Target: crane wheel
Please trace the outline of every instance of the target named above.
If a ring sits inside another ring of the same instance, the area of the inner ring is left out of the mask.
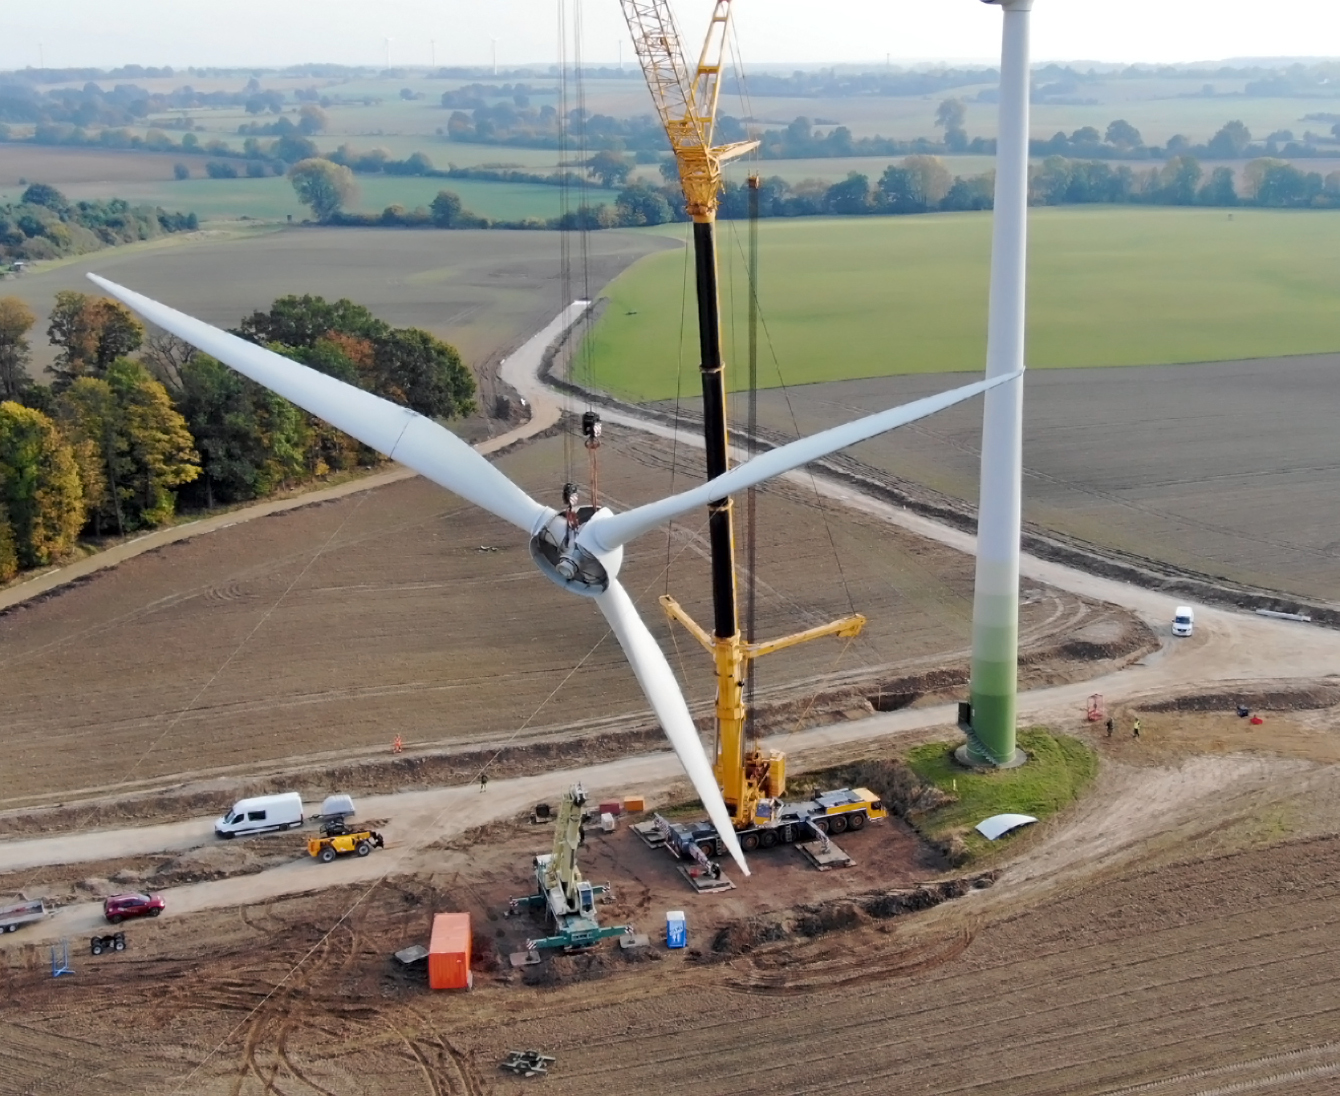
[[[743,851],[755,851],[759,846],[759,835],[756,833],[748,833],[740,837],[740,844]]]
[[[765,830],[759,836],[759,842],[761,847],[766,849],[774,847],[778,842],[777,834],[771,830]]]
[[[867,821],[867,816],[863,813],[857,812],[849,816],[848,823],[848,828],[852,831],[857,831],[863,829]]]
[[[830,834],[839,834],[845,832],[848,827],[848,822],[846,816],[838,815],[831,818],[829,824],[829,830]]]

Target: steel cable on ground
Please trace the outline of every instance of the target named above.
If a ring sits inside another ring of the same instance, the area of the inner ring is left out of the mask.
[[[309,949],[295,961],[289,970],[178,1083],[171,1093],[179,1093],[295,975],[301,968],[353,914],[390,875],[394,869],[392,865],[370,882],[354,900]],[[530,725],[544,708],[586,663],[614,632],[607,627],[583,656],[523,722],[480,768],[476,777],[461,786],[465,787],[475,782],[526,727]],[[448,813],[455,808],[455,803],[443,807],[433,819],[428,828],[434,831]],[[661,578],[658,573],[645,585],[640,596],[645,596]],[[674,557],[675,561],[690,547],[687,543]]]

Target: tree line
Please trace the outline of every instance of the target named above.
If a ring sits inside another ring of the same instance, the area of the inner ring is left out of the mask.
[[[56,297],[46,336],[57,350],[49,384],[38,383],[29,372],[34,314],[18,297],[0,298],[0,582],[24,569],[49,565],[68,556],[81,536],[123,535],[169,522],[179,507],[202,508],[260,498],[289,485],[334,471],[376,464],[380,455],[171,335],[151,335],[127,308],[111,299],[62,290]],[[441,420],[474,411],[474,379],[454,348],[420,329],[395,329],[352,301],[289,295],[244,319],[234,333],[318,370]]]
[[[1240,180],[1229,167],[1216,167],[1208,175],[1194,156],[1182,155],[1147,170],[1100,160],[1086,161],[1053,156],[1030,168],[1030,205],[1052,205],[1093,203],[1281,208],[1340,208],[1340,172],[1307,172],[1283,160],[1262,157],[1243,166]],[[326,225],[462,229],[474,228],[580,230],[654,225],[688,219],[674,163],[665,165],[666,182],[660,186],[640,180],[625,184],[612,204],[583,205],[551,219],[491,220],[467,210],[456,192],[442,189],[430,205],[410,210],[395,204],[378,213],[361,214],[344,211],[358,191],[351,169],[320,158],[295,164],[289,174],[299,198],[312,209],[318,222]],[[994,172],[954,177],[939,157],[917,155],[889,165],[877,180],[856,171],[836,183],[808,179],[793,184],[777,176],[762,179],[758,214],[763,217],[890,215],[987,210],[994,206]],[[727,181],[721,200],[720,217],[741,220],[748,216],[748,195],[744,184]],[[615,173],[604,160],[611,153],[599,153],[587,163],[605,185],[632,172],[631,162]]]
[[[27,187],[17,203],[0,205],[0,260],[34,261],[84,253],[119,244],[155,238],[165,234],[198,229],[198,221],[195,213],[171,213],[161,207],[133,206],[121,199],[69,201],[55,188],[45,184],[34,184]]]

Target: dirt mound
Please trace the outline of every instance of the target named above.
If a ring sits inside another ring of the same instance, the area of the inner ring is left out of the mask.
[[[1240,705],[1253,710],[1278,711],[1320,710],[1340,705],[1340,685],[1316,685],[1302,688],[1263,689],[1254,687],[1233,692],[1219,691],[1188,694],[1140,706],[1150,712],[1204,712],[1235,711]]]
[[[719,960],[734,958],[760,947],[798,937],[813,939],[833,933],[850,931],[863,925],[929,909],[978,889],[989,887],[997,880],[999,872],[992,871],[969,877],[959,877],[906,890],[879,891],[806,906],[798,906],[780,913],[727,923],[718,930],[710,947],[710,957]]]

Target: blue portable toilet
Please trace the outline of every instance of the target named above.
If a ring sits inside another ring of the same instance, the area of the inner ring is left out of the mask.
[[[684,911],[667,911],[667,946],[675,950],[687,947],[687,925]]]

